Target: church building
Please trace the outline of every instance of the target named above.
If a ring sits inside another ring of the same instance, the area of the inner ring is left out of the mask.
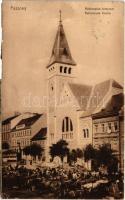
[[[47,148],[61,139],[67,140],[70,149],[74,149],[79,148],[83,149],[87,144],[93,144],[93,120],[92,115],[100,112],[105,109],[107,105],[111,100],[113,95],[117,95],[123,93],[123,89],[121,85],[114,80],[107,80],[93,86],[84,84],[77,84],[76,80],[77,76],[77,64],[72,57],[71,53],[66,36],[62,22],[61,14],[57,32],[54,43],[50,60],[46,68],[48,77],[47,81],[48,87],[48,95],[47,118]]]
[[[3,142],[8,142],[12,149],[18,149],[20,144],[21,149],[32,143],[40,144],[44,150],[44,155],[47,162],[50,162],[50,158],[49,151],[51,146],[62,139],[67,141],[70,150],[79,148],[83,150],[88,144],[92,144],[97,149],[100,145],[107,144],[115,151],[120,163],[120,168],[123,169],[124,165],[123,153],[124,151],[124,115],[123,111],[124,101],[123,88],[119,83],[112,79],[103,81],[103,82],[93,85],[79,84],[77,81],[77,64],[72,56],[68,43],[62,22],[60,11],[60,19],[57,32],[52,50],[51,56],[48,65],[46,66],[47,74],[47,113],[40,114],[34,113],[26,113],[6,119],[2,123],[2,138]],[[83,79],[86,74],[83,74]],[[85,72],[89,74],[89,71]]]

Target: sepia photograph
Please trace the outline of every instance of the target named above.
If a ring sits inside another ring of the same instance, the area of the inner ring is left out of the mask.
[[[83,0],[79,1],[67,0],[54,0],[53,2],[49,0],[3,0],[1,17],[2,29],[2,69],[1,90],[1,152],[2,156],[1,185],[1,199],[124,199],[124,1],[95,1]]]

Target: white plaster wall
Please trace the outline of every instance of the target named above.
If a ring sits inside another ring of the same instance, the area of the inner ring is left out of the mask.
[[[86,145],[91,144],[92,144],[92,119],[90,115],[89,117],[81,118],[79,120],[79,134],[80,132],[79,137],[79,144],[78,142],[79,148],[83,149],[84,148],[85,148]],[[88,138],[84,138],[83,129],[85,129],[88,128],[89,130],[89,137]]]
[[[77,113],[75,109],[75,108],[68,106],[64,106],[66,107],[61,107],[57,109],[56,122],[55,120],[56,125],[55,138],[56,136],[55,140],[58,141],[60,139],[62,139],[62,126],[63,120],[65,117],[69,117],[71,119],[73,126],[73,139],[66,139],[66,140],[69,144],[69,148],[73,149],[77,148],[78,145],[77,144],[78,131],[77,126]]]

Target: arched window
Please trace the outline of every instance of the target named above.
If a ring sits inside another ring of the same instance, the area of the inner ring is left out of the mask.
[[[62,73],[63,66],[60,66],[60,73]]]
[[[86,128],[87,138],[89,138],[89,130],[87,129]]]
[[[83,129],[83,134],[84,138],[89,138],[89,129]]]
[[[64,73],[67,73],[67,67],[64,68]]]
[[[69,118],[68,117],[64,118],[66,119],[66,132],[69,131],[69,124],[68,121],[69,123]]]
[[[62,128],[62,132],[64,132],[64,121],[63,119]]]
[[[70,120],[70,130],[73,131],[73,125],[71,119]]]
[[[62,132],[66,132],[73,131],[73,125],[71,119],[69,117],[65,117],[63,120],[62,125]]]
[[[68,71],[69,74],[71,74],[71,68],[69,68]]]
[[[83,129],[84,138],[86,138],[86,131],[87,130]]]

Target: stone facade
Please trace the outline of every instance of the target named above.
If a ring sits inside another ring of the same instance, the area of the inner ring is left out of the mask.
[[[80,84],[76,84],[77,71],[77,67],[72,57],[63,27],[62,22],[59,22],[58,30],[57,33],[52,51],[52,54],[48,66],[47,64],[48,84],[48,100],[49,98],[47,109],[47,129],[48,127],[47,136],[47,146],[48,150],[52,144],[57,142],[58,140],[63,139],[67,141],[70,149],[80,148],[82,149],[88,144],[92,144],[92,143],[96,146],[96,141],[98,145],[102,143],[109,142],[109,137],[107,137],[107,132],[102,132],[100,127],[97,139],[96,139],[95,126],[96,123],[102,126],[101,124],[105,124],[105,127],[108,127],[108,124],[111,123],[111,130],[114,123],[119,123],[117,117],[113,116],[107,119],[102,117],[101,119],[93,120],[92,114],[99,112],[107,107],[110,103],[113,96],[122,93],[123,89],[121,85],[114,80],[107,80],[94,86],[84,85]],[[111,140],[114,137],[112,144],[112,147],[118,151],[119,141],[118,133],[119,129],[113,132],[112,131]],[[118,128],[119,128],[119,124],[117,124]]]
[[[79,124],[80,122],[79,135],[79,146],[81,149],[85,148],[88,144],[92,144],[93,135],[92,128],[92,120],[91,116],[87,116],[89,117],[84,117],[80,118]]]

